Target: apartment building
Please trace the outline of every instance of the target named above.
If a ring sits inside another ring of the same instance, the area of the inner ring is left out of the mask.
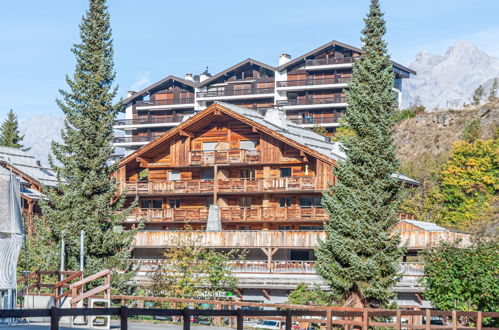
[[[239,284],[237,293],[240,299],[264,302],[284,302],[288,293],[302,283],[328,288],[314,270],[314,249],[325,236],[323,225],[329,218],[321,204],[322,193],[329,183],[335,184],[332,166],[346,158],[336,143],[286,118],[286,110],[274,108],[264,109],[251,109],[222,102],[216,102],[120,161],[116,175],[121,191],[126,193],[128,206],[138,197],[139,203],[125,222],[125,228],[132,228],[142,221],[144,226],[136,235],[132,256],[143,265],[145,270],[152,269],[162,259],[162,249],[178,246],[179,240],[194,240],[205,246],[217,249],[243,249],[247,251],[246,259],[231,262]],[[400,303],[407,307],[419,307],[428,305],[421,296],[422,288],[418,281],[423,274],[421,264],[417,262],[417,251],[446,239],[452,239],[462,234],[448,232],[439,226],[408,220],[408,215],[400,214],[401,222],[392,230],[400,233],[409,250],[400,267],[403,279],[394,290],[399,294]],[[418,182],[399,174],[393,174],[407,186],[417,186]]]
[[[250,58],[234,65],[213,76],[206,71],[199,75],[186,74],[184,78],[170,76],[138,92],[131,92],[123,102],[126,107],[124,118],[116,121],[115,128],[120,131],[114,141],[114,146],[126,149],[127,153],[141,147],[190,117],[195,113],[204,109],[218,100],[251,109],[264,109],[277,107],[285,111],[286,117],[302,127],[322,126],[328,129],[329,134],[333,134],[348,106],[345,96],[345,92],[352,77],[352,71],[355,61],[362,53],[361,49],[335,41],[331,42],[293,59],[287,54],[280,54],[278,67],[274,67]],[[410,77],[415,71],[394,62],[393,67],[396,79],[393,87],[400,102],[402,90],[402,79]]]

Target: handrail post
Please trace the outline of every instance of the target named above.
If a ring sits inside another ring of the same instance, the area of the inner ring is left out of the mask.
[[[123,305],[120,308],[120,329],[123,330],[128,330],[128,307]]]
[[[331,309],[327,309],[326,312],[326,330],[331,330],[332,328],[332,314]]]
[[[189,311],[185,308],[182,313],[183,319],[183,330],[190,330],[190,323],[191,317],[190,319]]]
[[[452,310],[452,330],[457,330],[457,315],[455,310]]]
[[[364,330],[368,330],[369,326],[369,314],[367,310],[364,310],[363,313],[363,322],[362,329]],[[399,316],[400,310],[397,310],[397,324],[398,326],[400,322],[398,321],[400,320]],[[396,329],[400,330],[400,327],[396,327]]]
[[[396,314],[396,329],[399,330],[401,329],[401,310],[399,309],[397,309]]]
[[[51,326],[50,329],[53,330],[59,330],[59,312],[58,308],[55,307],[51,307],[50,313],[50,317],[51,321],[50,322]]]
[[[285,330],[291,330],[292,328],[292,315],[290,309],[286,309],[285,320]]]
[[[477,313],[476,324],[476,328],[477,330],[481,330],[482,328],[482,311],[478,311]]]
[[[425,330],[430,330],[430,323],[431,315],[431,311],[430,309],[426,309],[425,322]]]
[[[236,317],[237,330],[243,330],[243,326],[244,322],[242,310],[241,308],[238,308],[236,312],[237,312]]]

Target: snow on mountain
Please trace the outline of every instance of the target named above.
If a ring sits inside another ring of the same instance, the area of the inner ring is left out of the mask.
[[[472,44],[466,41],[458,41],[448,49],[444,55],[436,55],[423,51],[416,55],[416,60],[408,66],[418,74],[404,81],[403,107],[407,107],[413,104],[419,103],[425,106],[428,112],[439,108],[462,108],[464,103],[470,103],[471,97],[474,91],[480,84],[484,84],[487,95],[494,78],[499,77],[499,58],[492,57]]]
[[[48,114],[44,114],[26,119],[19,122],[19,126],[21,133],[25,135],[23,142],[24,146],[32,148],[27,152],[34,156],[45,165],[48,165],[48,158],[51,148],[51,141],[61,141],[60,133],[64,125],[64,118],[61,116],[59,117]]]

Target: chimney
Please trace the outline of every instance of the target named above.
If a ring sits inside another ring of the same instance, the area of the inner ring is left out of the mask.
[[[194,81],[193,74],[191,73],[186,73],[184,79],[188,81]]]
[[[206,80],[211,77],[211,75],[208,71],[208,67],[207,66],[204,72],[200,74],[199,79],[200,82],[204,82],[202,81]]]
[[[284,53],[282,53],[279,57],[279,66],[280,66],[290,61],[291,59],[291,55]]]
[[[137,93],[136,91],[127,91],[127,97],[130,97]]]

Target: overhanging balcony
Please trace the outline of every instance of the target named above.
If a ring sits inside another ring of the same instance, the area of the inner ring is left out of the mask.
[[[163,134],[156,134],[158,135],[138,136],[125,136],[117,137],[113,138],[113,146],[118,147],[139,147],[145,145],[158,137],[162,135]]]
[[[268,98],[274,98],[274,87],[266,87],[264,88],[253,88],[237,89],[227,88],[212,90],[197,92],[196,95],[198,101],[230,100],[243,99]]]
[[[125,119],[121,119],[115,120],[113,128],[120,129],[127,130],[141,128],[166,127],[172,127],[176,126],[183,121],[185,115],[178,115],[176,116],[167,116],[159,117],[143,118]]]
[[[328,78],[312,78],[300,80],[277,81],[277,89],[280,91],[289,91],[312,90],[325,89],[346,88],[351,81],[352,77],[332,77]]]
[[[340,96],[335,97],[319,98],[308,98],[300,99],[284,100],[280,100],[276,102],[276,106],[281,106],[285,110],[313,109],[318,108],[343,108],[347,106],[346,97]]]
[[[343,114],[334,114],[333,116],[323,117],[313,117],[295,118],[291,118],[290,120],[305,127],[323,126],[326,127],[334,127],[339,126],[339,121],[343,116]]]
[[[178,98],[174,99],[157,100],[137,101],[136,104],[136,110],[160,110],[169,109],[190,108],[194,108],[195,104],[193,103],[195,102],[194,98]]]
[[[331,69],[353,68],[354,58],[352,57],[343,57],[345,58],[340,58],[316,59],[312,59],[306,60],[305,65],[305,69],[311,71]]]
[[[261,163],[261,157],[260,152],[256,150],[234,149],[228,149],[230,150],[212,151],[190,151],[189,155],[190,157],[190,165],[208,165],[221,164],[219,165],[228,164],[256,164]]]

